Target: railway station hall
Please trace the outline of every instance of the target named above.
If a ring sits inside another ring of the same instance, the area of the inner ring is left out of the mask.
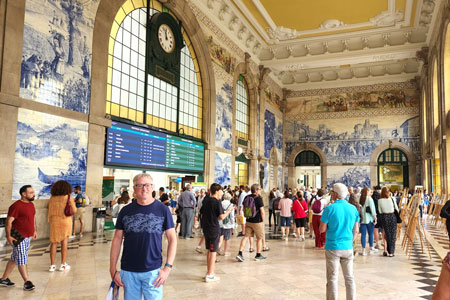
[[[450,141],[450,35],[450,0],[54,0],[0,0],[0,300],[158,300],[163,299],[260,300],[321,299],[450,300]]]

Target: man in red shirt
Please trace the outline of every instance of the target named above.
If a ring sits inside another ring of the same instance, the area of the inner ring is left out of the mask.
[[[29,185],[24,185],[20,190],[21,199],[16,201],[9,207],[7,220],[6,221],[6,234],[8,242],[13,246],[13,251],[10,259],[7,264],[6,269],[3,275],[0,279],[0,286],[9,287],[15,286],[15,283],[11,282],[8,277],[13,270],[16,264],[24,281],[24,290],[29,291],[35,289],[34,285],[29,279],[27,269],[28,254],[31,238],[36,239],[37,237],[37,230],[35,216],[36,211],[33,203],[35,195],[34,189]]]

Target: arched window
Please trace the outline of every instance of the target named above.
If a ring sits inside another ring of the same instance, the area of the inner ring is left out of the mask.
[[[401,150],[397,149],[387,149],[381,153],[378,158],[378,181],[380,185],[385,185],[389,186],[393,190],[402,189],[409,186],[409,182],[408,161],[407,156]]]
[[[425,145],[427,142],[427,126],[428,122],[427,115],[427,96],[424,88],[422,96],[422,100],[423,114],[422,112],[423,120],[423,130],[422,128],[423,136],[423,141]]]
[[[439,81],[438,74],[438,69],[437,60],[435,57],[433,64],[432,88],[433,111],[433,131],[439,124],[439,105],[438,86],[438,79]]]
[[[244,78],[241,74],[236,83],[236,126],[237,136],[242,139],[248,140],[249,126],[249,110],[248,91],[247,84]]]
[[[147,8],[149,16],[157,12],[168,11],[162,4],[156,1],[151,1],[148,8],[145,0],[127,0],[117,12],[111,31],[109,45],[106,108],[106,114],[148,125],[152,127],[200,139],[202,138],[202,119],[203,109],[202,88],[199,67],[195,53],[188,36],[182,27],[182,33],[185,46],[181,51],[180,88],[174,86],[146,73],[147,60],[145,55],[147,44]]]
[[[450,108],[450,22],[447,26],[447,27],[444,44],[444,71],[443,69],[444,76],[444,80],[445,92],[444,90],[445,107],[444,111],[447,112]]]
[[[306,150],[308,151],[303,151],[299,153],[296,157],[294,162],[295,166],[320,166],[321,163],[320,158],[314,151]]]

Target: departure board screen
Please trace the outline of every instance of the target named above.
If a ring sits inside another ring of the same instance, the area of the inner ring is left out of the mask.
[[[192,171],[203,171],[204,167],[204,144],[200,142],[190,140],[185,138],[164,133],[133,125],[112,121],[112,126],[107,129],[105,161],[105,165],[117,166],[134,167],[141,169],[149,169],[153,168]]]

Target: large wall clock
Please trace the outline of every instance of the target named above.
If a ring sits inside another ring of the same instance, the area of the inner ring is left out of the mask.
[[[179,88],[180,66],[181,50],[184,46],[181,30],[181,26],[173,16],[166,12],[159,12],[152,15],[148,23],[149,27],[147,41],[148,70],[150,74]]]

